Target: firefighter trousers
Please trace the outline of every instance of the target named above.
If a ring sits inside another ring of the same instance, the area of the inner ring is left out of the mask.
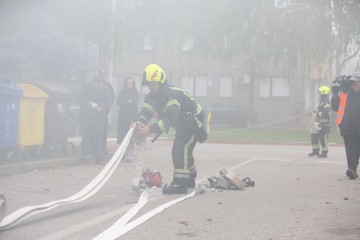
[[[322,131],[317,132],[319,133],[312,133],[311,135],[311,139],[312,147],[313,151],[319,152],[320,148],[319,142],[321,145],[321,149],[323,153],[327,153],[328,151],[328,139],[327,141],[328,136],[328,132]]]
[[[195,146],[197,142],[194,131],[194,128],[188,125],[184,124],[177,127],[176,135],[173,143],[172,152],[172,156],[173,164],[174,168],[173,179],[174,184],[179,185],[185,185],[183,186],[191,185],[190,183],[196,178],[197,174],[194,161],[193,151]]]

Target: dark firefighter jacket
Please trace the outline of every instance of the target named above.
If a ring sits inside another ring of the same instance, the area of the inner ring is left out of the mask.
[[[330,126],[330,111],[331,113],[330,103],[328,95],[325,95],[325,97],[321,98],[318,108],[318,122],[323,124],[326,126]]]
[[[158,121],[150,125],[150,129],[152,133],[158,134],[164,131],[167,132],[171,127],[176,128],[182,124],[186,124],[186,113],[189,112],[195,115],[199,114],[202,110],[201,106],[195,102],[193,98],[190,95],[179,88],[175,87],[166,84],[162,84],[156,94],[150,92],[145,98],[142,110],[140,112],[137,120],[145,124],[153,117],[155,113],[158,114]]]

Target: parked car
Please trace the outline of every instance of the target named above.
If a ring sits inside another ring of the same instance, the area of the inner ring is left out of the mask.
[[[239,105],[232,102],[220,101],[213,101],[215,102],[210,102],[206,105],[205,109],[207,113],[211,113],[210,123],[208,124],[213,125],[211,124],[218,125],[229,125],[235,127],[245,127],[247,122],[247,110],[243,107]]]

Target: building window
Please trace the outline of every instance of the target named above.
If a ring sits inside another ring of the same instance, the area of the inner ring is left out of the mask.
[[[230,41],[228,36],[224,35],[223,38],[223,46],[225,50],[230,50],[231,48],[231,46]]]
[[[125,9],[134,9],[138,8],[142,6],[142,0],[128,0],[126,1],[125,2]]]
[[[196,77],[195,86],[195,96],[200,97],[205,97],[207,96],[208,84],[208,77],[206,76],[198,76]]]
[[[220,97],[232,97],[232,77],[230,76],[224,76],[220,77]]]
[[[288,0],[274,0],[274,6],[277,8],[285,8],[289,6],[291,2]],[[299,4],[298,4],[299,6],[301,5]]]
[[[189,75],[186,75],[182,77],[182,88],[185,92],[189,93],[192,97],[194,94],[194,77]]]
[[[182,46],[182,50],[185,52],[186,52],[194,51],[194,38],[190,36],[186,37],[183,38]]]
[[[278,77],[276,77],[272,79],[272,96],[275,97],[288,97],[289,95],[289,82],[287,79]]]
[[[271,97],[288,97],[289,95],[289,83],[288,79],[283,78],[279,77],[268,77],[260,79],[259,88],[259,96],[264,98]]]
[[[192,96],[201,97],[205,97],[207,96],[208,86],[208,76],[196,76],[186,75],[182,77],[182,89],[186,92],[190,94]]]
[[[143,39],[143,50],[146,51],[153,51],[154,49],[154,38],[150,35],[146,35]]]

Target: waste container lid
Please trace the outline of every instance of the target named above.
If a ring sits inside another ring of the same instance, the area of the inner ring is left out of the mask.
[[[48,98],[48,96],[44,91],[37,87],[33,85],[29,84],[22,83],[20,84],[16,84],[19,88],[23,90],[23,95],[24,97],[41,98]]]
[[[23,94],[22,90],[17,87],[16,85],[12,84],[8,84],[0,83],[0,93],[1,95],[14,96],[19,96],[19,97],[23,95]]]
[[[62,85],[56,83],[46,82],[29,82],[29,84],[39,87],[42,90],[50,97],[73,97],[74,95],[74,93],[70,90]]]

